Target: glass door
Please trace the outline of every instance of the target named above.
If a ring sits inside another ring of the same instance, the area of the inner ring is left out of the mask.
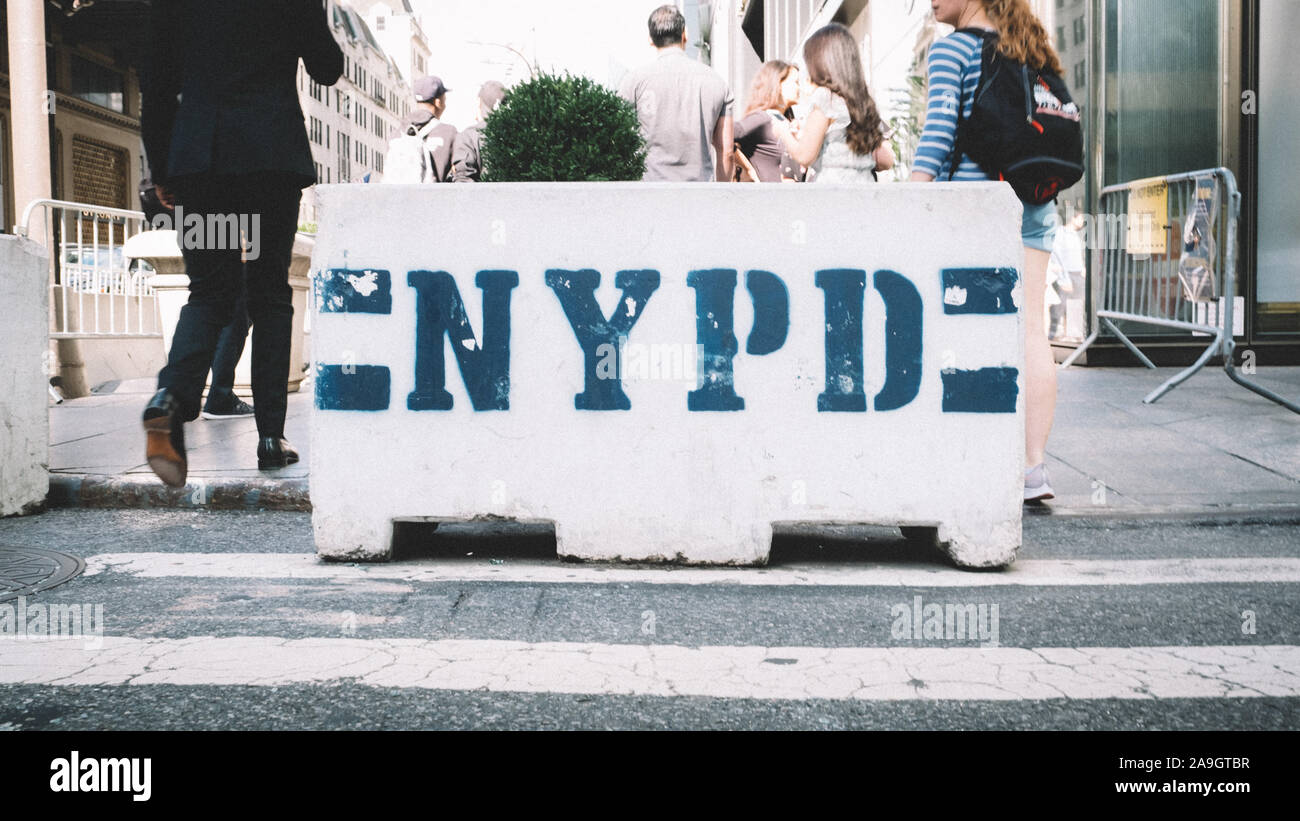
[[[1258,47],[1258,175],[1256,219],[1256,333],[1261,336],[1300,333],[1300,191],[1294,171],[1297,158],[1297,135],[1300,131],[1300,87],[1295,80],[1295,36],[1300,30],[1300,4],[1291,0],[1260,0]]]
[[[1221,164],[1221,3],[1225,0],[1105,0],[1103,164],[1101,186],[1216,167]],[[1119,323],[1124,332],[1139,336],[1186,337],[1188,331],[1143,324]],[[1181,226],[1157,225],[1155,229],[1167,231],[1166,252],[1176,256]],[[1176,293],[1177,282],[1152,283],[1156,293]],[[1178,266],[1171,256],[1163,260],[1171,263],[1160,270],[1174,271]]]

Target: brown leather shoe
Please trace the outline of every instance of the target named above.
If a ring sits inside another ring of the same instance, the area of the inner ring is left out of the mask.
[[[186,483],[187,463],[183,432],[183,424],[176,398],[169,390],[161,389],[154,396],[146,407],[143,417],[143,425],[147,435],[146,448],[146,460],[150,467],[165,484],[172,487],[183,487]]]

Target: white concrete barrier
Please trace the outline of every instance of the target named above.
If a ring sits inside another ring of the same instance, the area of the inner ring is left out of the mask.
[[[27,239],[3,234],[0,238],[0,305],[6,306],[0,313],[0,432],[0,516],[32,511],[44,502],[49,489],[48,468],[48,379],[54,361],[48,344],[49,308],[48,257],[43,247]]]
[[[315,371],[311,487],[317,553],[331,559],[387,559],[394,520],[508,519],[553,522],[560,555],[589,559],[758,564],[767,560],[773,523],[832,522],[931,527],[957,564],[974,567],[1010,564],[1020,543],[1023,475],[1023,351],[1018,272],[1023,262],[1018,201],[1004,183],[843,187],[640,184],[489,184],[474,186],[323,186],[314,272],[313,348]]]

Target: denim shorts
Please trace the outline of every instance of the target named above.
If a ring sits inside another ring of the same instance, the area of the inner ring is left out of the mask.
[[[1053,202],[1049,202],[1038,206],[1022,203],[1024,208],[1022,220],[1022,241],[1025,246],[1050,253],[1053,248],[1056,229],[1060,227],[1060,220]]]

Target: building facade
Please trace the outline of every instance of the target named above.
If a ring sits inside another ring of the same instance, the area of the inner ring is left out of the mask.
[[[48,3],[46,17],[46,113],[50,119],[51,190],[53,198],[117,208],[139,208],[137,183],[146,172],[140,134],[140,94],[137,68],[127,55],[138,53],[143,44],[142,30],[131,27],[131,20],[142,20],[148,7],[144,2],[75,9],[71,3]],[[3,232],[12,232],[27,203],[15,201],[13,190],[14,149],[12,142],[9,90],[10,86],[6,10],[0,4],[0,68],[5,72],[0,84],[0,208]]]
[[[351,0],[353,6],[362,16],[382,48],[394,61],[406,82],[411,85],[416,78],[429,74],[430,47],[419,16],[415,12],[408,0]]]
[[[414,104],[411,84],[398,61],[387,52],[363,15],[352,4],[335,0],[325,0],[334,33],[345,56],[345,74],[330,88],[315,83],[300,64],[298,75],[299,95],[319,183],[377,182],[382,179],[384,155],[400,124]],[[372,19],[389,27],[391,6],[371,3]],[[314,190],[304,193],[303,222],[314,222]],[[414,58],[425,59],[403,38],[399,38],[408,50],[401,55],[409,72],[416,63]],[[406,24],[422,38],[417,21]]]

